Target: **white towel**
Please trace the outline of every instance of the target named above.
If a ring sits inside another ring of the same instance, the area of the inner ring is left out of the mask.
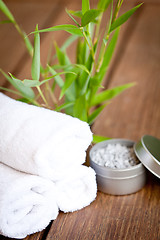
[[[65,114],[34,106],[14,100],[0,93],[0,162],[1,162],[18,170],[52,179],[55,181],[64,178],[67,173],[66,168],[73,168],[85,162],[86,150],[91,142],[92,140],[92,134],[88,124],[76,118],[74,118]]]
[[[57,203],[61,211],[68,212],[72,212],[80,209],[88,205],[96,198],[97,188],[94,170],[92,168],[84,166],[79,166],[73,170],[68,172],[68,176],[64,179],[60,181],[56,182],[57,194]]]
[[[55,191],[55,185],[49,180],[44,179],[38,176],[35,176],[19,172],[1,163],[0,164],[0,234],[10,237],[15,238],[23,238],[30,234],[34,233],[43,229],[48,225],[50,221],[55,219],[58,214],[58,207],[56,202]]]

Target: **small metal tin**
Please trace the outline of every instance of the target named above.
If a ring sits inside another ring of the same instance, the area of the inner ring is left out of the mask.
[[[93,156],[95,150],[99,148],[103,148],[109,144],[114,144],[119,143],[126,146],[131,147],[135,144],[135,142],[130,140],[122,139],[112,139],[110,140],[104,141],[97,144],[93,146],[89,153],[90,162],[90,166],[95,170],[96,174],[98,190],[102,191],[102,192],[114,195],[124,195],[133,193],[139,191],[145,185],[146,181],[146,172],[145,168],[142,164],[141,162],[138,164],[132,167],[123,169],[113,169],[106,167],[101,166],[92,161],[92,154]]]
[[[144,135],[139,142],[134,145],[134,149],[135,153],[138,158],[146,168],[156,176],[159,178],[160,178],[160,140],[152,136],[148,135]]]

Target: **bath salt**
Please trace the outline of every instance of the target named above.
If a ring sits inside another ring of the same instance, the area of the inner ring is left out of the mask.
[[[110,168],[117,169],[128,168],[137,165],[139,162],[134,153],[133,147],[128,147],[124,145],[118,143],[116,144],[109,144],[105,147],[97,149],[92,153],[92,160],[97,164],[101,166],[109,167]]]

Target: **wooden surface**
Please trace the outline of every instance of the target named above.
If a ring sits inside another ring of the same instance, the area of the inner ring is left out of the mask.
[[[153,1],[146,0],[142,8],[122,27],[116,53],[113,58],[111,66],[105,80],[105,86],[109,88],[118,85],[130,82],[137,82],[136,86],[128,90],[118,97],[104,110],[97,120],[93,127],[93,131],[98,134],[102,134],[112,138],[126,138],[138,141],[143,134],[150,134],[160,138],[160,24],[160,1],[157,0]],[[55,221],[54,221],[43,231],[27,237],[26,240],[40,239],[75,240],[132,240],[136,239],[141,240],[160,240],[160,180],[148,172],[148,180],[146,186],[140,191],[134,194],[123,196],[112,196],[98,192],[96,200],[89,206],[79,211],[65,214],[61,212]],[[55,1],[48,0],[44,1],[22,1],[18,0],[14,1],[8,0],[7,3],[19,23],[27,33],[32,32],[38,22],[40,28],[52,26],[56,24],[69,23],[70,21],[65,12],[65,7],[74,9],[78,9],[80,5],[81,0],[75,1],[71,0]],[[0,25],[0,68],[13,73],[18,77],[30,77],[30,60],[26,52],[22,42],[12,25]],[[59,34],[46,34],[42,35],[41,44],[41,55],[45,62],[50,41],[54,36],[60,45],[66,35],[62,32]],[[0,79],[0,86],[10,87],[1,74]],[[125,8],[128,9],[135,4],[135,1],[125,1]],[[0,240],[8,239],[0,235]],[[3,19],[2,13],[0,18]]]

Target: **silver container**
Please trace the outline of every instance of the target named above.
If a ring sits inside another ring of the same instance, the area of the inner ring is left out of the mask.
[[[140,141],[135,144],[134,147],[134,151],[137,157],[147,169],[157,177],[160,178],[160,139],[158,139],[152,136],[148,135],[144,135],[140,140]]]
[[[133,167],[121,169],[113,169],[106,167],[101,166],[92,161],[92,157],[96,149],[105,147],[109,144],[114,144],[119,143],[128,147],[133,147],[133,146],[135,142],[133,141],[122,139],[112,139],[110,140],[104,141],[97,144],[93,147],[92,148],[89,153],[90,162],[90,166],[95,170],[96,174],[98,190],[99,190],[105,193],[115,195],[124,195],[133,193],[138,191],[143,188],[146,182],[146,172],[145,168],[142,164],[141,162]]]

